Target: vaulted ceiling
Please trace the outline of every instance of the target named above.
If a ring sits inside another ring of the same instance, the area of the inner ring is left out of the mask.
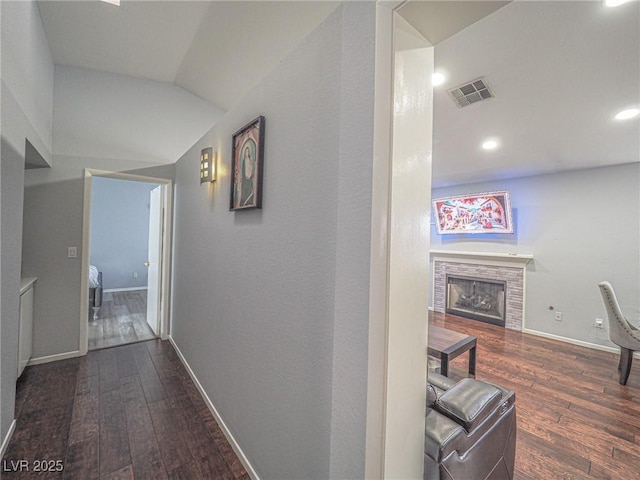
[[[44,1],[39,2],[40,12],[54,62],[60,65],[79,67],[160,81],[172,82],[224,110],[228,110],[254,86],[337,6],[337,2],[203,1],[156,1],[122,0],[119,7],[100,1]]]
[[[617,111],[640,103],[640,66],[639,5],[637,1],[613,9],[595,1],[476,1],[453,2],[429,1],[408,2],[400,13],[435,45],[435,68],[447,73],[447,81],[434,92],[434,132],[433,165],[435,186],[640,161],[639,128],[638,119],[618,123],[611,118]],[[121,7],[98,1],[42,1],[38,3],[54,63],[174,83],[225,111],[231,108],[337,6],[336,2],[294,1],[121,1]],[[460,109],[451,101],[447,89],[475,79],[484,76],[496,97]],[[489,152],[479,147],[488,136],[498,138],[500,147]]]

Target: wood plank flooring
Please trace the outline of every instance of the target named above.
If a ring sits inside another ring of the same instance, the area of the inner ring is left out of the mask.
[[[17,427],[3,460],[2,479],[34,478],[34,460],[61,460],[65,471],[40,474],[37,478],[66,479],[216,479],[245,480],[249,478],[206,406],[170,344],[155,340],[91,352],[86,357],[27,367],[18,384],[16,407]],[[477,377],[516,390],[518,429],[515,479],[521,480],[572,479],[640,479],[640,361],[633,366],[627,387],[618,384],[616,355],[521,333],[449,315],[431,314],[433,324],[478,337]],[[467,355],[451,361],[450,376],[461,377],[467,373]],[[31,471],[9,471],[20,460],[28,460]]]
[[[516,391],[517,422],[516,479],[525,480],[566,479],[610,479],[621,480],[640,479],[640,362],[636,358],[627,386],[618,384],[618,355],[547,339],[449,315],[431,313],[430,320],[433,324],[478,337],[476,378],[498,384]],[[467,355],[452,360],[449,377],[459,378],[466,375]]]
[[[104,480],[127,479],[204,479],[249,480],[248,475],[221,431],[171,345],[167,341],[154,340],[90,352],[84,357],[27,367],[18,382],[16,405],[17,426],[4,457],[0,474],[3,480],[35,478],[52,479]],[[34,469],[41,460],[51,461],[54,470],[58,460],[64,471],[53,471],[35,474]],[[20,461],[25,461],[30,470],[19,469]]]
[[[134,291],[108,292],[103,294],[103,301],[96,318],[93,317],[93,312],[89,312],[88,341],[88,348],[91,350],[136,342],[156,338],[146,321],[147,303],[147,290],[136,290]]]

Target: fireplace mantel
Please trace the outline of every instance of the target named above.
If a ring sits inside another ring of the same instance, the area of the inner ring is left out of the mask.
[[[456,262],[469,263],[483,265],[488,265],[503,266],[519,268],[525,268],[528,263],[533,259],[533,255],[527,254],[488,252],[474,252],[464,251],[442,250],[431,250],[430,255],[434,260]]]

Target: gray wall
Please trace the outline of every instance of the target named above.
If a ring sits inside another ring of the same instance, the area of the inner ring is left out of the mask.
[[[176,163],[176,211],[172,335],[248,459],[262,479],[364,478],[364,459],[366,396],[373,99],[373,37],[376,7],[371,3],[345,3],[269,74],[235,109]],[[266,116],[266,135],[263,210],[228,212],[231,133],[258,115]],[[212,145],[218,153],[222,173],[215,184],[200,186],[198,176],[199,149]]]
[[[149,192],[159,185],[146,183],[100,177],[94,176],[92,180],[91,243],[90,263],[103,272],[103,289],[147,287],[147,268],[143,265],[148,259],[149,211]],[[135,279],[134,272],[138,275]]]
[[[83,222],[84,168],[90,168],[172,179],[174,175],[175,165],[150,166],[146,163],[105,159],[54,156],[53,169],[27,170],[25,177],[23,247],[23,275],[38,277],[38,288],[34,306],[34,333],[33,358],[78,351],[79,346],[80,298],[81,280],[81,251]],[[78,246],[78,258],[67,259],[68,246]]]
[[[4,441],[14,417],[15,389],[17,366],[20,267],[23,206],[23,191],[26,138],[48,162],[51,158],[51,139],[53,84],[53,64],[35,2],[0,2],[1,32],[1,99],[1,114],[0,176],[1,180],[0,211],[1,250],[0,267],[0,288],[1,292],[0,317],[0,441]]]
[[[21,267],[20,262],[22,227],[22,205],[24,174],[24,155],[14,150],[3,137],[0,147],[1,160],[0,165],[0,242],[1,246],[0,271],[1,277],[0,292],[2,300],[0,304],[1,327],[0,334],[2,338],[1,354],[2,370],[2,381],[0,401],[2,402],[2,436],[0,442],[4,439],[13,418],[13,408],[15,400],[15,384],[17,372],[17,351],[19,327],[19,300]]]
[[[630,320],[637,324],[640,320],[640,188],[640,163],[468,185],[433,190],[433,198],[449,195],[506,189],[510,190],[515,219],[515,235],[491,235],[439,236],[432,225],[431,249],[520,253],[533,254],[534,260],[527,266],[526,307],[526,328],[599,345],[612,346],[605,331],[594,328],[595,318],[607,318],[597,284],[605,279],[612,283],[623,310]],[[563,312],[563,319],[560,323],[553,319],[556,311]]]

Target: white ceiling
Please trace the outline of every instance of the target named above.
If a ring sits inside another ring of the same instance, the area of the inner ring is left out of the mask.
[[[217,107],[228,110],[249,91],[316,26],[337,6],[336,2],[150,1],[122,0],[120,7],[99,1],[72,1],[40,0],[38,5],[54,62],[59,65],[86,68],[153,80],[171,82],[210,102]]]
[[[608,9],[600,1],[521,1],[516,0],[455,34],[445,33],[445,40],[435,46],[435,68],[448,72],[449,80],[434,93],[434,125],[433,170],[434,186],[440,186],[640,161],[640,131],[638,118],[624,123],[611,119],[618,110],[640,103],[640,68],[639,3],[635,2]],[[496,97],[460,109],[453,103],[446,90],[482,76],[486,78]],[[417,28],[425,28],[430,24],[420,15],[428,15],[433,2],[416,2],[412,9],[404,11],[407,20]],[[484,138],[500,137],[501,148],[487,152],[479,147]],[[423,35],[429,37],[429,30],[422,30]]]
[[[639,8],[638,1],[612,9],[604,8],[601,1],[515,1],[511,3],[478,0],[461,2],[415,1],[403,7],[403,16],[435,44],[436,67],[448,71],[449,81],[435,93],[433,166],[435,186],[640,161],[638,119],[625,123],[611,121],[613,113],[626,106],[639,103],[640,65]],[[335,8],[336,2],[146,1],[122,0],[120,8],[98,1],[39,1],[39,8],[55,64],[93,69],[173,83],[227,111],[249,91],[317,25]],[[474,79],[485,75],[497,98],[459,109],[449,98],[446,89]],[[478,147],[486,136],[499,136],[502,145],[497,151],[483,151]]]
[[[503,1],[466,0],[445,1],[432,0],[428,1],[410,1],[401,7],[401,15],[410,21],[415,28],[433,45],[437,45],[451,36],[509,3],[511,0]]]

